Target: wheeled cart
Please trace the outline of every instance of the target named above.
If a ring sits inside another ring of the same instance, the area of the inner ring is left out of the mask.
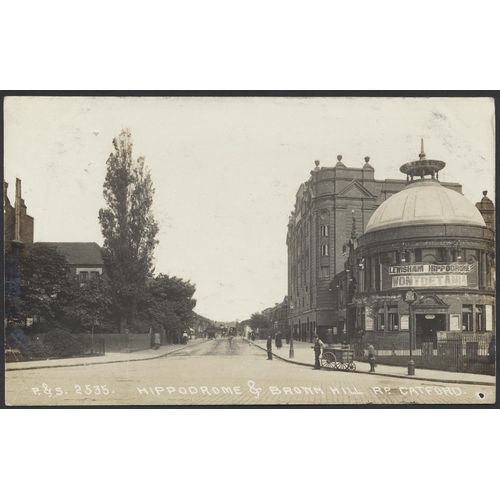
[[[320,360],[321,366],[326,369],[333,370],[356,371],[356,366],[354,362],[354,349],[347,347],[324,347]]]

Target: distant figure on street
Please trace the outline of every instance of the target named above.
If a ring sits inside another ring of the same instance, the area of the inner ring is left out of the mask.
[[[267,340],[267,348],[268,360],[272,360],[272,338],[270,334],[269,333]]]
[[[154,348],[155,350],[159,349],[161,341],[160,338],[160,333],[156,332],[158,333],[154,333]]]
[[[188,335],[187,332],[184,332],[182,336],[182,344],[187,344],[188,339]]]
[[[281,332],[277,332],[275,338],[275,344],[277,349],[281,349],[282,347],[282,339]]]
[[[368,360],[370,364],[370,372],[375,372],[375,365],[376,367],[375,360],[375,351],[374,346],[370,343],[368,347]]]
[[[231,333],[229,336],[229,342],[231,348],[232,346],[233,336]]]
[[[252,332],[251,337],[252,342],[256,341],[255,340],[255,336],[254,332]]]
[[[318,370],[321,369],[320,361],[320,357],[322,350],[325,346],[317,334],[315,334],[314,339],[314,345],[311,347],[314,349],[315,357],[315,363],[314,370]]]

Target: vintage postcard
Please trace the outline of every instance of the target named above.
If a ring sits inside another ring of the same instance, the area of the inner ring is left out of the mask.
[[[6,96],[4,102],[5,405],[15,407],[153,406],[484,405],[496,404],[495,101],[488,97],[372,97],[76,96]]]

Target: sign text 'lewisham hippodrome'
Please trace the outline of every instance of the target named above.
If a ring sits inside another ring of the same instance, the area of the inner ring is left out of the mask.
[[[423,288],[448,287],[478,287],[478,279],[477,262],[469,263],[454,262],[446,264],[441,264],[419,263],[404,265],[383,265],[382,281],[383,289],[416,287]]]

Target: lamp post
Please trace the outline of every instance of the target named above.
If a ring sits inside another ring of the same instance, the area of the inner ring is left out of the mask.
[[[290,311],[290,343],[289,354],[289,358],[292,359],[294,358],[293,337],[293,319],[292,317],[294,305],[290,303],[290,307],[289,305]]]
[[[408,375],[415,375],[415,363],[412,357],[412,326],[411,309],[411,305],[417,300],[418,296],[414,290],[410,289],[403,293],[403,300],[408,304],[409,312],[409,321],[408,325],[409,331],[409,342],[410,358],[408,364]]]

